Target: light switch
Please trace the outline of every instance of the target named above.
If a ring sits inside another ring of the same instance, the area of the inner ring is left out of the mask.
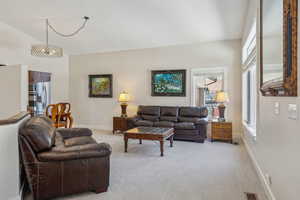
[[[279,115],[280,113],[280,103],[279,102],[275,102],[274,107],[274,113],[275,115]]]
[[[288,104],[288,118],[293,120],[297,120],[298,118],[298,112],[297,105],[295,104]]]

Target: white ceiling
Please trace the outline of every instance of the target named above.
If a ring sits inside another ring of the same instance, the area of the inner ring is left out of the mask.
[[[79,26],[82,22],[81,17],[85,15],[91,17],[86,28],[78,35],[72,38],[62,38],[50,32],[50,44],[57,45],[64,47],[69,54],[79,54],[112,51],[155,47],[198,42],[206,42],[211,41],[241,38],[248,4],[248,0],[8,0],[1,0],[1,6],[0,21],[8,24],[30,35],[39,40],[44,41],[45,33],[45,24],[44,19],[49,17],[49,21],[60,31],[66,33],[71,32]]]

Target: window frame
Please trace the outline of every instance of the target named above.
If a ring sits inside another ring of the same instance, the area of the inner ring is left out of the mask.
[[[243,67],[242,80],[242,119],[243,125],[252,136],[256,138],[256,134],[257,102],[257,89],[258,91],[257,84],[258,86],[257,79],[257,61],[256,57],[257,51],[257,46],[256,23],[254,22],[251,29],[249,34],[242,48],[242,69]]]

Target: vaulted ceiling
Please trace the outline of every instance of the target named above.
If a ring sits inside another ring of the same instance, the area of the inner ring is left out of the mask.
[[[84,22],[80,19],[85,15],[91,17],[85,29],[73,38],[61,38],[50,31],[50,44],[57,45],[64,47],[69,54],[80,54],[155,47],[190,43],[232,39],[237,39],[241,38],[246,14],[247,10],[248,0],[20,0],[12,0],[6,1],[2,0],[1,5],[0,21],[4,22],[24,32],[41,41],[45,41],[45,18],[49,18],[50,23],[54,25],[59,31],[66,33],[71,32]]]

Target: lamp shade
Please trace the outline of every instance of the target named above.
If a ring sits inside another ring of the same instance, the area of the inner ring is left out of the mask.
[[[119,98],[119,102],[126,103],[129,101],[129,97],[128,93],[124,91],[125,92],[120,93]]]
[[[228,94],[226,92],[220,91],[219,93],[218,91],[216,98],[216,102],[221,103],[228,102],[229,101]]]

